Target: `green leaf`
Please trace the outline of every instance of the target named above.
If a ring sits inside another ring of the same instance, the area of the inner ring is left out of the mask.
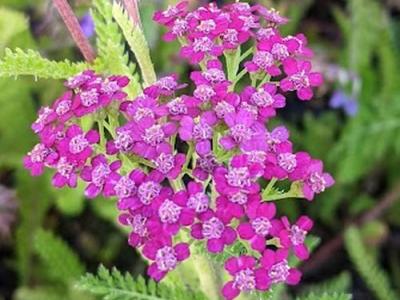
[[[5,8],[6,7],[0,7],[0,53],[2,53],[3,48],[5,48],[10,42],[13,37],[28,30],[28,24],[27,20],[24,15],[19,12]]]
[[[91,12],[95,24],[96,32],[96,40],[98,52],[98,57],[96,60],[96,70],[100,72],[105,73],[124,75],[129,77],[130,83],[126,89],[130,97],[135,98],[141,91],[141,87],[139,81],[139,77],[137,73],[135,73],[136,65],[130,62],[128,53],[125,48],[125,43],[121,34],[118,26],[113,19],[112,12],[112,6],[109,0],[93,0],[94,9]]]
[[[318,294],[312,293],[304,297],[298,298],[296,299],[299,300],[351,300],[352,298],[353,297],[349,294],[342,293],[338,293],[334,292],[336,293],[328,293]]]
[[[35,79],[40,78],[65,79],[70,77],[88,68],[88,66],[84,63],[71,63],[68,59],[61,62],[52,61],[42,57],[38,52],[31,50],[24,51],[18,48],[13,51],[9,49],[5,49],[5,56],[0,61],[0,77],[16,77],[26,75],[35,77]]]
[[[85,185],[82,181],[78,181],[78,185],[75,189],[67,188],[53,190],[56,195],[56,205],[59,210],[64,214],[70,216],[75,216],[80,214],[84,208],[85,203],[85,199],[84,195]]]
[[[120,27],[131,49],[134,54],[139,65],[141,70],[142,77],[146,86],[153,84],[156,80],[156,76],[153,64],[150,55],[150,50],[147,43],[146,39],[140,27],[133,25],[133,22],[129,17],[124,9],[116,2],[114,2],[112,12],[113,16]]]
[[[303,289],[301,295],[305,296],[311,293],[319,294],[328,293],[336,293],[334,292],[341,293],[348,292],[349,289],[351,285],[351,276],[349,272],[342,272],[342,273],[330,279],[326,280],[321,283],[313,284],[308,286]]]
[[[185,299],[202,300],[206,298],[199,292],[194,293],[182,287],[177,282],[175,286],[170,286],[163,284],[157,284],[152,281],[146,282],[140,275],[137,279],[133,279],[128,273],[123,274],[115,268],[110,271],[101,265],[98,270],[97,275],[87,274],[77,283],[76,287],[81,290],[87,291],[106,300],[180,300]]]
[[[77,279],[83,274],[85,269],[77,256],[65,242],[50,232],[45,230],[40,230],[35,234],[34,247],[41,260],[48,269],[50,277],[58,281],[67,285],[72,281]]]
[[[350,227],[345,233],[345,245],[351,260],[360,275],[364,280],[368,287],[376,296],[380,300],[395,300],[399,298],[393,290],[388,276],[380,266],[373,256],[368,251],[364,244],[359,230],[355,227]]]

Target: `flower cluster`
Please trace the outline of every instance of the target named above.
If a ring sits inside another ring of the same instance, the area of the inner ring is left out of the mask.
[[[280,34],[278,26],[289,21],[274,10],[239,2],[219,8],[213,3],[189,13],[187,1],[183,2],[155,14],[154,20],[168,28],[164,40],[171,41],[177,39],[183,44],[179,54],[200,68],[189,75],[195,87],[191,93],[186,93],[188,85],[179,83],[177,74],[167,75],[144,89],[138,97],[130,100],[122,90],[129,83],[126,77],[112,76],[105,79],[88,70],[72,78],[66,84],[68,91],[50,107],[42,108],[32,127],[41,140],[25,158],[25,166],[35,175],[40,175],[45,167],[56,169],[52,182],[57,188],[67,185],[75,187],[78,177],[87,182],[86,197],[93,198],[102,193],[106,197],[116,197],[120,223],[130,228],[129,244],[139,249],[150,262],[148,274],[158,281],[188,258],[196,245],[201,244],[211,253],[221,253],[226,247],[241,242],[248,250],[246,255],[230,257],[225,263],[225,269],[233,278],[221,289],[225,299],[233,299],[241,293],[264,291],[276,283],[298,284],[301,273],[290,265],[288,259],[291,254],[303,260],[310,256],[304,241],[314,222],[304,215],[292,224],[286,217],[277,216],[274,201],[286,196],[273,187],[278,182],[292,183],[286,197],[303,197],[310,200],[334,183],[332,177],[323,171],[323,163],[304,152],[295,152],[289,137],[289,132],[283,125],[271,129],[270,121],[286,103],[285,92],[294,91],[301,100],[310,100],[314,94],[312,88],[322,84],[322,75],[313,71],[308,59],[312,54],[303,35],[285,37]],[[86,132],[79,124],[84,124],[87,128]]]

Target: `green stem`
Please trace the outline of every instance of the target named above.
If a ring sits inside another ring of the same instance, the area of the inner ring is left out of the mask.
[[[234,90],[237,83],[248,73],[247,69],[244,68],[236,77],[231,86],[231,90],[233,91]]]
[[[274,201],[291,198],[303,198],[305,197],[296,193],[290,192],[285,193],[276,195],[270,195],[264,198],[263,196],[263,201],[268,202]]]
[[[269,81],[271,77],[270,75],[266,75],[263,79],[258,85],[257,88],[258,88],[262,87],[265,83]]]
[[[220,300],[220,294],[216,276],[215,277],[215,272],[211,263],[206,257],[199,255],[195,255],[197,256],[193,256],[193,264],[197,274],[200,281],[200,287],[203,292],[207,297],[209,299],[216,300]]]
[[[240,62],[241,62],[245,59],[251,54],[252,54],[254,50],[253,47],[250,47],[246,52],[242,54],[240,58]]]
[[[273,187],[277,181],[277,178],[273,177],[275,178],[272,178],[266,187],[262,194],[263,199],[269,195],[273,188]]]

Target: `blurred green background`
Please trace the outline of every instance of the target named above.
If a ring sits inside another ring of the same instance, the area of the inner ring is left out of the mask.
[[[277,8],[292,21],[281,29],[284,34],[305,33],[315,51],[314,66],[325,74],[326,84],[318,90],[316,99],[310,103],[300,103],[292,98],[279,120],[290,127],[297,150],[305,150],[326,162],[326,169],[334,175],[338,184],[312,202],[290,200],[278,205],[281,212],[293,218],[305,212],[317,221],[313,233],[322,239],[310,260],[302,265],[304,280],[301,286],[282,293],[299,295],[311,287],[352,292],[356,300],[377,299],[381,300],[400,299],[400,267],[400,128],[400,2],[396,0],[379,1],[375,0],[294,0],[264,1],[259,2]],[[72,288],[73,281],[86,271],[94,271],[100,263],[136,274],[144,273],[144,266],[134,251],[127,245],[125,232],[116,224],[116,210],[112,201],[103,199],[88,201],[83,198],[82,187],[75,190],[56,190],[50,186],[50,174],[34,179],[22,167],[22,157],[35,143],[35,137],[29,128],[39,107],[52,102],[62,92],[62,81],[42,80],[21,77],[16,80],[12,78],[0,78],[0,299],[40,300],[53,299],[92,299]],[[46,0],[0,0],[0,59],[8,48],[34,49],[49,59],[79,61],[81,58],[51,2]],[[145,33],[151,47],[158,74],[178,72],[182,81],[187,81],[190,68],[177,58],[178,45],[160,43],[161,30],[151,20],[153,12],[175,1],[142,0],[140,9]],[[82,25],[90,36],[91,26],[86,19],[91,0],[70,1],[79,17],[83,18]],[[191,1],[195,6],[203,1]]]

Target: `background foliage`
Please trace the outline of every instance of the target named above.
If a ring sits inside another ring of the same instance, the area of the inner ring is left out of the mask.
[[[302,108],[292,100],[281,118],[290,128],[297,148],[306,150],[327,163],[326,169],[334,174],[338,184],[307,207],[297,200],[287,201],[278,208],[293,218],[306,210],[317,220],[314,234],[322,237],[312,259],[302,266],[305,278],[303,285],[289,291],[282,287],[263,295],[255,295],[254,299],[346,300],[352,298],[362,300],[375,299],[384,300],[399,299],[400,281],[400,183],[400,80],[399,69],[400,11],[395,1],[362,0],[336,1],[297,0],[258,1],[273,4],[292,20],[284,29],[285,35],[301,31],[311,38],[312,47],[317,49],[315,62],[328,78],[326,85],[318,93],[318,99]],[[62,79],[86,68],[49,0],[1,0],[0,8],[0,184],[17,192],[18,211],[8,236],[0,234],[0,299],[34,300],[61,299],[205,299],[201,293],[189,290],[175,277],[158,287],[143,278],[143,264],[132,249],[127,246],[125,233],[117,226],[114,203],[103,199],[89,202],[82,197],[82,189],[57,191],[50,187],[49,175],[34,180],[22,169],[21,158],[35,143],[29,127],[39,106],[53,101],[62,89]],[[76,0],[73,7],[81,17],[90,8],[98,34],[92,38],[98,53],[95,65],[97,71],[128,75],[134,83],[128,92],[133,97],[141,91],[138,82],[138,65],[147,67],[148,53],[139,53],[134,45],[143,39],[140,32],[128,30],[126,17],[117,6],[106,0]],[[161,30],[150,21],[153,11],[171,1],[146,1],[140,3],[144,31],[156,69],[160,74],[178,72],[184,81],[190,71],[189,67],[177,63],[177,45],[160,43]],[[336,91],[342,91],[359,104],[356,115],[346,115],[342,109],[332,109],[328,102]],[[240,245],[234,245],[230,251],[241,252]],[[4,209],[0,201],[0,221]],[[87,270],[97,275],[84,275]],[[213,263],[218,263],[218,257],[213,257]]]

